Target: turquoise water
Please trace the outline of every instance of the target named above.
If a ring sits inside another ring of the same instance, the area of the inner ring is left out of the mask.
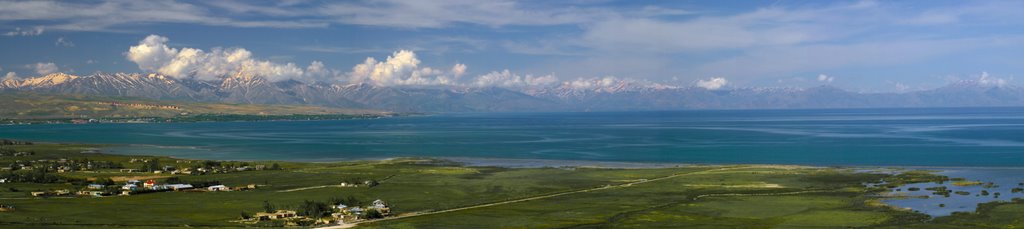
[[[963,178],[969,181],[991,182],[993,186],[976,185],[968,186],[955,186],[952,182],[936,183],[917,183],[904,185],[891,190],[894,195],[906,197],[907,198],[897,198],[883,199],[884,203],[894,206],[913,209],[913,210],[933,216],[942,216],[949,215],[955,212],[975,212],[978,204],[996,201],[1009,201],[1014,198],[1024,198],[1024,193],[1019,192],[1013,193],[1012,188],[1024,188],[1024,168],[973,168],[967,169],[945,168],[935,168],[942,170],[937,173],[954,178]],[[945,186],[954,192],[961,191],[966,193],[958,194],[954,193],[948,196],[934,194],[925,188]],[[990,195],[982,195],[982,190],[988,191]],[[915,191],[909,191],[913,187],[920,189]]]
[[[40,141],[126,144],[107,151],[126,154],[155,154],[206,159],[324,161],[412,156],[649,162],[692,163],[758,163],[828,165],[994,166],[1017,167],[1024,165],[1024,108],[944,108],[938,109],[759,110],[643,112],[454,114],[358,120],[317,121],[121,124],[0,126],[0,137]]]

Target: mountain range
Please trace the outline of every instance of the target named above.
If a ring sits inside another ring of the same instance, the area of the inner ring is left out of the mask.
[[[364,83],[343,84],[336,83],[288,81],[272,82],[255,75],[236,74],[212,81],[206,81],[188,78],[182,79],[155,74],[123,73],[97,73],[86,76],[55,73],[44,76],[0,82],[0,91],[21,91],[52,94],[70,94],[137,97],[151,99],[248,104],[301,104],[331,107],[372,109],[402,112],[516,112],[539,111],[608,111],[706,109],[779,109],[824,108],[1017,106],[1024,106],[1024,89],[1017,86],[969,80],[960,81],[935,89],[902,93],[862,93],[848,91],[827,85],[809,88],[721,88],[714,90],[698,87],[680,87],[622,81],[587,87],[576,87],[567,84],[544,87],[516,88],[449,86],[382,86]]]

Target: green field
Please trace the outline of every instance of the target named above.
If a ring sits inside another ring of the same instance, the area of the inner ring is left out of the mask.
[[[881,190],[864,188],[863,183],[885,179],[894,183],[941,179],[945,178],[918,172],[899,175],[855,173],[852,169],[785,166],[737,165],[634,169],[592,168],[528,168],[470,167],[428,159],[398,159],[382,161],[361,161],[326,163],[245,162],[250,165],[268,165],[278,163],[283,169],[200,175],[174,175],[184,182],[217,181],[229,186],[259,185],[256,190],[223,192],[168,192],[106,197],[31,197],[28,192],[58,189],[81,189],[81,182],[45,183],[0,183],[0,204],[14,206],[16,210],[0,212],[0,228],[201,227],[252,227],[257,225],[237,223],[241,212],[258,212],[266,201],[281,209],[294,209],[305,200],[321,201],[351,196],[364,201],[383,198],[392,206],[392,217],[359,223],[357,227],[374,228],[848,228],[852,227],[931,228],[1018,228],[1023,226],[1024,203],[988,204],[977,213],[931,219],[925,215],[879,205],[873,194]],[[39,144],[33,145],[5,146],[20,151],[35,151],[34,156],[0,156],[0,165],[37,160],[85,160],[118,162],[126,168],[140,168],[144,163],[130,160],[158,158],[161,166],[185,167],[205,162],[169,158],[109,155],[81,152],[98,146],[79,145]],[[120,180],[133,176],[159,176],[158,181],[170,178],[168,174],[123,173],[114,168],[56,174],[71,179],[115,178]],[[371,187],[337,187],[343,180],[379,180],[379,185]],[[242,162],[219,162],[238,166]]]

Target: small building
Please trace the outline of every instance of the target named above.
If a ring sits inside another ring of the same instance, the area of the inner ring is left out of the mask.
[[[230,191],[232,190],[228,187],[224,185],[213,185],[215,186],[211,186],[207,187],[208,191]]]
[[[138,186],[135,184],[124,184],[121,189],[123,190],[130,191],[134,191],[138,189]]]
[[[166,184],[165,187],[175,191],[180,190],[190,189],[195,188],[190,184]]]
[[[261,212],[257,212],[253,217],[259,220],[267,220],[284,219],[296,217],[296,213],[295,211],[285,210],[278,210],[272,213]]]
[[[341,210],[348,208],[348,206],[344,204],[339,204],[335,206],[332,206],[333,208]]]
[[[358,215],[362,215],[362,214],[364,211],[365,210],[359,207],[352,207],[347,209],[347,211],[351,214]]]
[[[131,173],[140,172],[136,169],[120,169],[119,171],[123,173]]]
[[[90,196],[99,197],[107,194],[103,191],[91,190],[83,190],[76,193],[79,195],[86,196]]]
[[[38,191],[37,192],[33,192],[29,193],[34,197],[38,197],[45,196],[48,194],[46,192]]]
[[[100,184],[90,184],[86,187],[89,189],[96,190],[104,189],[105,187],[104,185]]]
[[[156,184],[155,180],[147,180],[144,184],[143,186],[146,188],[154,188],[154,187]]]
[[[387,208],[387,203],[379,199],[377,199],[373,201],[371,205],[376,208]]]
[[[390,210],[387,204],[383,201],[379,199],[377,199],[371,203],[371,206],[367,207],[371,210],[374,210],[384,215],[386,215],[390,214]]]

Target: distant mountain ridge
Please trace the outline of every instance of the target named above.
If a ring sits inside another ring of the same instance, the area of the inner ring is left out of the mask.
[[[181,79],[155,74],[123,73],[97,73],[85,77],[55,72],[48,75],[20,80],[0,81],[0,91],[25,91],[38,93],[141,97],[145,98],[205,102],[221,102],[247,104],[303,104],[333,107],[373,109],[404,112],[514,112],[537,111],[614,111],[637,110],[830,108],[1015,106],[1024,106],[1024,89],[1016,86],[967,80],[958,82],[936,89],[904,93],[856,93],[829,86],[806,88],[724,88],[713,90],[697,87],[680,87],[656,84],[644,84],[623,81],[587,87],[578,87],[566,84],[548,87],[516,88],[444,86],[416,87],[391,87],[362,83],[345,84],[309,83],[294,81],[271,82],[259,76],[240,74],[225,77],[218,81],[205,81],[193,79]]]

